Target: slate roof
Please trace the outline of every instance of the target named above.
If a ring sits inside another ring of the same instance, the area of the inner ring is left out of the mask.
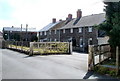
[[[59,29],[63,29],[72,28],[73,27],[73,23],[74,23],[76,19],[75,18],[73,19],[68,23]]]
[[[10,27],[3,27],[3,30],[6,31],[21,31],[21,27],[12,27],[14,28]],[[36,29],[37,28],[28,28],[27,31],[30,32],[37,32]],[[26,28],[22,28],[22,31],[26,31]]]
[[[61,22],[59,21],[55,23],[51,23],[41,29],[39,32],[44,31],[48,31],[49,30],[53,27],[59,23]]]
[[[72,28],[83,27],[90,26],[99,25],[101,23],[105,21],[105,13],[101,13],[99,14],[95,14],[81,17],[81,19],[77,22],[78,23],[74,25],[74,23],[76,19],[74,19],[71,21],[66,25],[61,28],[62,29]]]
[[[63,20],[61,21],[53,27],[49,29],[52,30],[57,30],[64,26],[66,25],[64,24],[68,21],[67,20]]]

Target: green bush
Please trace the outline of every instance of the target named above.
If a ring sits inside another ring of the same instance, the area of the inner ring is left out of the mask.
[[[116,76],[116,71],[114,70],[112,70],[108,73],[112,76]]]
[[[99,67],[99,69],[97,71],[98,73],[103,74],[108,74],[109,72],[109,68],[105,67]]]

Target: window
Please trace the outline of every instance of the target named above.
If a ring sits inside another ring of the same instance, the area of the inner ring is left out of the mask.
[[[83,40],[84,39],[80,38],[80,47],[83,47]]]
[[[39,36],[39,32],[37,32],[37,38]]]
[[[51,34],[51,29],[49,32],[50,36]]]
[[[40,32],[40,35],[42,35],[42,32]]]
[[[46,31],[45,30],[44,35],[46,35]]]
[[[57,40],[58,39],[54,39],[55,43]]]
[[[92,32],[92,27],[88,27],[88,32]]]
[[[65,29],[63,29],[63,33],[65,33]]]
[[[55,30],[55,35],[57,32],[57,30]]]
[[[83,32],[82,31],[82,28],[79,28],[79,33]]]
[[[52,41],[51,37],[50,39],[50,43]]]
[[[73,28],[71,28],[70,31],[70,33],[73,33]]]
[[[90,45],[92,45],[93,44],[92,39],[93,38],[89,38],[88,43]]]

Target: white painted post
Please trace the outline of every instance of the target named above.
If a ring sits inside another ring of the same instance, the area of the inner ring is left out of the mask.
[[[35,42],[30,42],[30,50],[29,55],[32,56],[33,54],[33,43]]]
[[[72,42],[69,43],[70,47],[69,45],[70,53],[71,55],[72,53]]]

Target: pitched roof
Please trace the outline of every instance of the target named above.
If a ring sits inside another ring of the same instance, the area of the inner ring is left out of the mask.
[[[75,18],[73,19],[65,25],[59,29],[63,29],[72,28],[73,27],[73,23],[74,23],[76,19]]]
[[[103,13],[99,14],[95,14],[87,16],[82,17],[79,22],[74,26],[76,27],[80,27],[91,26],[98,25],[103,22],[105,21],[105,14]]]
[[[64,20],[60,21],[61,22],[57,24],[53,27],[49,29],[51,30],[55,30],[59,29],[65,25],[66,21],[67,20]]]
[[[6,31],[21,31],[21,27],[3,27],[3,30]],[[36,28],[27,28],[27,31],[30,32],[36,32]],[[22,31],[26,31],[26,28],[22,28]]]
[[[41,29],[40,31],[47,31],[59,23],[61,22],[59,21],[55,23],[51,23]]]
[[[61,29],[73,28],[82,27],[91,26],[98,25],[103,22],[105,21],[105,14],[103,13],[99,13],[101,14],[95,14],[87,16],[80,17],[82,18],[74,25],[73,25],[76,20],[77,19],[74,19],[68,23],[68,24],[62,27]]]

